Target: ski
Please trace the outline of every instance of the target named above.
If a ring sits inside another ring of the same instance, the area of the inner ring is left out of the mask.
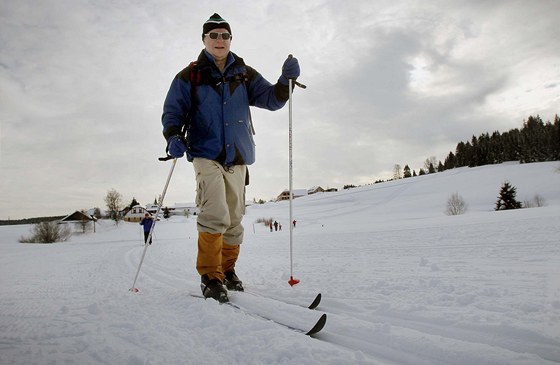
[[[324,312],[316,323],[312,328],[312,329],[305,334],[311,336],[316,334],[321,331],[324,327],[326,323],[327,319],[327,316]]]
[[[310,336],[312,336],[320,332],[324,327],[327,320],[327,316],[324,312],[315,323],[309,330],[294,326],[295,325],[280,322],[280,321],[273,319],[264,315],[255,313],[249,310],[230,301],[223,304],[230,306],[234,308],[242,311],[247,314],[260,318],[264,320],[270,321],[287,329]]]
[[[319,305],[321,301],[322,297],[321,293],[318,293],[312,302],[308,305],[303,304],[276,298],[277,297],[270,297],[257,292],[255,292],[251,290],[245,290],[243,293],[260,297],[269,298],[275,300],[284,302],[288,304],[301,306],[306,308],[312,310],[316,309]]]
[[[317,308],[321,301],[322,297],[321,293],[318,293],[314,300],[313,301],[307,308],[313,310]]]
[[[269,298],[257,296],[256,295],[251,298],[244,297],[240,292],[228,292],[230,301],[222,304],[243,312],[254,317],[269,321],[292,331],[310,336],[316,335],[326,326],[327,316],[324,312],[317,318],[314,313],[305,309],[300,306]],[[189,293],[191,297],[206,299],[200,294]]]

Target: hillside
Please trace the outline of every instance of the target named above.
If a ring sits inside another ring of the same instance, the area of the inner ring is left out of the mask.
[[[560,363],[560,247],[557,236],[560,229],[560,181],[559,162],[520,164],[515,163],[449,170],[445,172],[300,198],[294,200],[293,275],[302,282],[293,288],[287,284],[290,274],[288,202],[272,203],[249,207],[245,219],[245,238],[237,270],[248,291],[294,303],[305,303],[320,291],[324,298],[316,312],[328,314],[327,327],[313,339],[215,302],[191,297],[200,291],[194,265],[196,258],[196,220],[179,216],[157,224],[153,245],[148,248],[138,282],[139,294],[129,291],[144,248],[139,224],[100,222],[96,234],[74,235],[70,242],[47,245],[19,244],[17,240],[30,226],[0,226],[0,364],[314,364],[461,365],[484,364],[550,365]],[[506,180],[517,188],[518,200],[532,199],[536,193],[544,198],[546,207],[497,212],[492,211],[501,185]],[[470,206],[466,214],[458,216],[444,215],[447,198],[458,192]],[[281,232],[272,232],[264,225],[254,223],[260,218],[273,218],[284,225]],[[262,311],[296,320],[301,314],[288,315],[277,306],[263,306]],[[232,295],[250,303],[251,295]]]
[[[392,181],[355,188],[334,193],[321,193],[293,200],[295,212],[299,221],[314,221],[329,226],[340,221],[340,216],[345,215],[345,224],[356,230],[369,229],[376,226],[397,228],[400,226],[407,227],[415,221],[420,225],[423,220],[435,220],[447,224],[450,220],[441,220],[444,215],[448,198],[454,193],[460,194],[468,204],[468,211],[465,217],[453,217],[459,220],[480,219],[492,215],[501,185],[507,180],[517,188],[517,199],[521,201],[533,199],[536,194],[544,197],[548,205],[560,205],[560,162],[554,162],[523,164],[510,162],[498,165],[489,165],[473,168],[466,167],[449,170],[439,173]],[[266,204],[262,207],[256,206],[252,207],[248,214],[259,215],[261,210],[288,222],[288,202]],[[347,231],[349,227],[340,227],[341,230]]]

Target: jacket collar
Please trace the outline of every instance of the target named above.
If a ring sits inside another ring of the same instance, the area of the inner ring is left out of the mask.
[[[199,67],[203,68],[208,67],[212,67],[217,69],[214,58],[210,53],[203,49],[200,54],[197,61]],[[239,66],[240,65],[244,65],[243,59],[237,56],[237,55],[230,51],[228,55],[228,59],[225,66],[224,71],[224,75],[228,68],[233,65]]]

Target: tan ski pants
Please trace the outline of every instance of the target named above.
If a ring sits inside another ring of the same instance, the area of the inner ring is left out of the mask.
[[[211,278],[217,278],[223,281],[225,272],[233,270],[239,253],[239,246],[242,242],[244,230],[241,223],[245,210],[245,188],[246,166],[242,165],[233,166],[228,171],[220,164],[211,160],[196,157],[193,162],[196,177],[197,187],[196,203],[199,209],[197,221],[197,228],[199,233],[198,242],[197,271],[201,276],[207,274]]]

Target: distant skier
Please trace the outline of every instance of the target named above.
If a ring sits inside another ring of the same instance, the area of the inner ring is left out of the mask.
[[[275,220],[274,225],[275,231],[278,231],[278,227],[279,223],[276,221]]]
[[[149,215],[151,214],[146,213],[144,218],[141,220],[139,224],[143,226],[144,235],[144,239],[145,243],[147,242],[151,228],[153,224],[153,218]],[[150,240],[149,244],[151,245],[152,241],[152,239],[150,236]]]

